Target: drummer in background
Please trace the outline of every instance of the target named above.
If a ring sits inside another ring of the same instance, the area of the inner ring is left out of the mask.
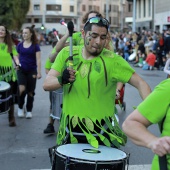
[[[93,17],[88,20],[85,25],[82,34],[84,41],[84,45],[80,46],[73,46],[73,68],[67,68],[69,62],[69,47],[66,47],[60,51],[45,80],[43,86],[44,90],[49,91],[53,91],[63,87],[63,104],[62,113],[60,121],[60,126],[57,135],[57,145],[61,145],[65,143],[88,143],[97,149],[100,143],[107,146],[115,146],[119,148],[121,145],[125,145],[127,139],[125,134],[122,131],[117,122],[113,112],[115,105],[116,88],[117,82],[128,83],[137,88],[140,94],[142,99],[144,99],[150,94],[151,90],[149,86],[135,71],[123,58],[104,48],[107,38],[109,23],[105,18],[99,17]],[[112,119],[114,122],[114,126],[112,126]]]
[[[18,54],[15,47],[13,43],[9,32],[6,26],[5,26],[1,24],[0,27],[0,81],[4,81],[10,84],[11,88],[11,94],[14,96],[17,86],[15,86],[17,80],[16,71],[13,65],[12,57],[11,57],[10,53],[13,53],[13,57],[15,61],[16,65],[19,65]],[[14,114],[14,100],[11,100],[11,104],[10,109],[8,113],[9,122],[9,126],[12,127],[16,126],[16,124]]]
[[[52,112],[52,91],[49,91],[50,106],[49,117],[49,122],[47,126],[44,130],[44,132],[43,130],[44,134],[48,134],[55,133],[54,125],[53,125],[55,120],[55,118],[54,120],[51,116]],[[47,75],[48,73],[51,68],[52,63],[50,61],[49,56],[46,60],[45,67],[45,71]],[[52,46],[53,47],[52,54],[49,55],[53,55],[53,50],[55,54],[54,48],[57,43],[59,41],[56,41],[56,43],[53,43]]]

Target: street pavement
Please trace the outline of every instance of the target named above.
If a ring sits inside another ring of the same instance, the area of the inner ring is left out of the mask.
[[[49,109],[50,102],[49,101],[49,96],[48,92],[44,91],[42,87],[43,82],[45,77],[45,71],[44,67],[45,61],[49,54],[52,49],[50,45],[46,46],[41,46],[42,54],[42,73],[43,77],[39,80],[37,82],[36,92],[33,111],[32,113],[33,115],[32,119],[18,118],[17,115],[17,105],[15,108],[15,112],[17,127],[9,127],[8,124],[7,114],[0,115],[0,170],[49,170],[51,166],[49,157],[48,152],[48,148],[54,146],[56,141],[56,134],[51,135],[47,135],[43,134],[43,131],[46,127],[48,123]],[[130,165],[129,170],[149,170],[153,155],[151,151],[148,149],[136,146],[128,139],[127,146],[120,148],[127,153],[130,153]],[[130,114],[133,110],[133,106],[136,106],[142,101],[137,90],[133,87],[126,83],[125,88],[124,101],[126,104],[126,110],[123,112],[117,104],[117,108],[119,112],[120,126],[129,113]],[[152,90],[158,83],[166,78],[166,74],[162,71],[155,70],[151,71],[144,71],[140,68],[135,68],[136,72],[151,86]],[[159,131],[157,125],[153,125],[148,129],[156,135],[159,135]],[[58,119],[55,122],[55,129],[57,132],[58,126]]]

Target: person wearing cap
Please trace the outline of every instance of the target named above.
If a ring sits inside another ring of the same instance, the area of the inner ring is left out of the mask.
[[[64,143],[88,143],[97,149],[100,143],[109,147],[114,146],[119,148],[121,145],[125,145],[127,140],[126,136],[122,131],[117,122],[113,112],[115,105],[116,88],[117,82],[128,83],[137,88],[140,94],[142,99],[144,99],[150,94],[151,90],[149,86],[135,71],[122,57],[104,48],[107,38],[109,23],[105,18],[99,17],[93,17],[88,20],[85,25],[82,34],[84,41],[84,45],[80,46],[73,46],[73,63],[72,67],[68,67],[70,61],[69,58],[69,47],[66,47],[61,50],[46,77],[43,84],[43,88],[47,91],[56,90],[62,87],[63,89],[63,106],[59,129],[57,135],[57,145],[61,145]],[[112,126],[112,121],[114,122],[114,126]]]

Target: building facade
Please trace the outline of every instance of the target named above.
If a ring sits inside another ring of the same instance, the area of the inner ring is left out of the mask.
[[[156,0],[155,3],[155,13],[154,22],[155,30],[158,31],[166,30],[170,29],[170,0],[163,0],[165,1]]]
[[[136,11],[135,19],[133,16],[133,22],[134,20],[135,24],[136,31],[147,30],[157,31],[162,32],[160,31],[170,29],[170,12],[169,8],[170,4],[170,0],[162,0],[164,1],[156,0],[127,0],[133,3],[136,2],[135,13]]]
[[[64,34],[65,33],[67,28],[63,26],[60,24],[60,20],[64,20],[66,23],[71,20],[73,21],[75,26],[75,30],[79,31],[83,28],[82,19],[85,14],[89,11],[94,10],[96,10],[103,14],[109,21],[110,23],[110,30],[113,31],[130,29],[132,24],[132,5],[131,1],[130,3],[126,0],[30,0],[31,3],[29,11],[27,14],[26,20],[24,24],[23,23],[23,27],[32,25],[34,23],[35,27],[40,29],[42,25],[45,27],[45,31],[48,32],[53,29],[55,28],[60,34]]]

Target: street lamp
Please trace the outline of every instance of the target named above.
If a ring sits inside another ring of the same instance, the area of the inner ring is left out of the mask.
[[[43,24],[41,26],[42,31],[43,29],[44,31],[44,27],[45,28]]]

